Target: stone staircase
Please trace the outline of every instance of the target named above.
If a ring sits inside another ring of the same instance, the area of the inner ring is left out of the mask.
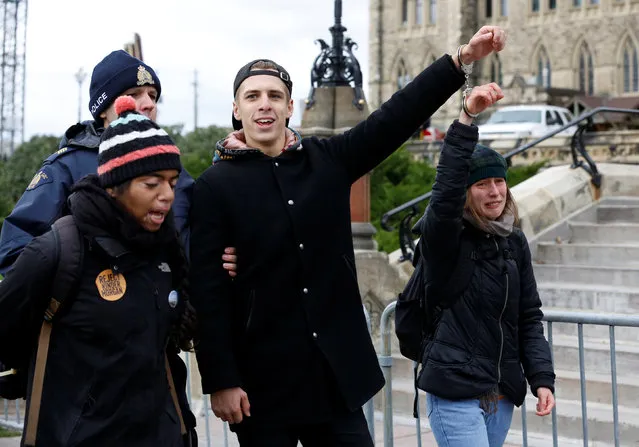
[[[540,233],[530,244],[539,292],[545,309],[554,309],[625,314],[639,313],[639,198],[614,198],[590,205]],[[613,419],[609,331],[607,326],[583,325],[589,446],[613,446]],[[583,437],[577,324],[553,323],[553,350],[556,373],[557,423],[560,445],[583,445]],[[615,328],[616,355],[621,446],[639,446],[639,328]],[[393,355],[393,405],[395,414],[412,415],[413,398],[412,363],[398,353]],[[552,417],[540,418],[534,414],[536,399],[529,393],[527,400],[527,425],[529,446],[552,446]],[[522,425],[521,409],[517,409],[514,416],[509,442],[520,445]],[[420,392],[420,412],[424,412],[425,395]],[[375,405],[381,409],[382,400],[379,395]]]

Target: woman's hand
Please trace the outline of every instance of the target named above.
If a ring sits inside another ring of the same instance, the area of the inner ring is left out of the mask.
[[[501,27],[495,26],[483,26],[470,40],[462,49],[461,54],[462,63],[468,64],[477,61],[494,52],[499,52],[503,50],[506,44],[507,37],[505,32]]]
[[[472,90],[465,99],[466,110],[472,114],[477,114],[482,112],[489,107],[493,105],[504,97],[502,90],[496,83],[490,83],[473,88]],[[462,109],[459,120],[463,124],[469,125],[472,123],[473,119]]]
[[[536,414],[539,416],[545,416],[551,413],[552,410],[555,406],[555,399],[553,394],[550,389],[543,387],[539,387],[537,390],[537,395],[538,401],[536,407]]]

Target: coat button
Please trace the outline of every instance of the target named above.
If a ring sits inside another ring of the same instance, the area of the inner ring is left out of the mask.
[[[277,167],[279,167],[279,163],[277,162],[276,162],[273,164]]]
[[[309,292],[310,291],[306,288],[304,288],[303,291],[304,294],[308,294]]]
[[[304,244],[300,243],[299,245],[299,249],[302,250],[304,250]]]
[[[312,335],[313,339],[318,339],[318,334],[315,332],[313,332]]]
[[[288,204],[292,206],[293,204],[294,206],[294,201],[292,200],[288,200]]]

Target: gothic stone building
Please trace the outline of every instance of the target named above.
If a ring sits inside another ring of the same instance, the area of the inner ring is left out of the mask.
[[[474,85],[491,81],[499,83],[505,90],[506,98],[499,104],[548,103],[573,107],[577,112],[586,107],[605,105],[633,108],[639,106],[639,0],[370,0],[370,34],[369,100],[372,107],[377,107],[439,56],[456,51],[459,44],[467,42],[475,31],[483,25],[492,24],[502,26],[508,32],[508,46],[503,52],[475,67],[472,81]],[[455,96],[433,117],[433,122],[443,128],[459,113],[461,94]]]

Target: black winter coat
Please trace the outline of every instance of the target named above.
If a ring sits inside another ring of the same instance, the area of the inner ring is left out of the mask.
[[[107,446],[153,447],[158,446],[183,446],[177,412],[170,395],[165,367],[165,351],[170,327],[178,317],[176,309],[169,307],[168,296],[172,288],[172,273],[167,269],[168,259],[162,255],[139,256],[127,250],[117,240],[103,238],[89,241],[86,245],[83,274],[77,294],[54,321],[44,382],[36,444],[43,447],[74,446],[92,447]],[[0,285],[0,358],[7,359],[10,365],[24,364],[23,352],[18,341],[38,333],[48,303],[56,266],[54,234],[50,231],[32,241],[19,257],[11,273]],[[118,283],[125,291],[122,297],[104,272],[110,270],[120,271],[125,280]],[[29,395],[31,391],[33,359],[29,374]],[[29,408],[30,394],[26,400]]]
[[[303,138],[299,147],[272,158],[256,151],[249,155],[223,160],[213,165],[195,183],[191,216],[191,296],[198,313],[201,340],[197,352],[204,393],[240,386],[247,392],[251,406],[251,419],[276,423],[316,422],[329,417],[335,408],[356,409],[369,400],[383,385],[384,381],[367,328],[356,276],[350,217],[350,186],[392,153],[462,85],[464,79],[448,55],[435,62],[364,121],[345,133],[328,139]],[[239,275],[233,283],[218,260],[226,246],[237,246]]]
[[[524,233],[517,229],[507,238],[488,234],[475,228],[462,218],[470,158],[477,140],[477,128],[464,125],[456,121],[448,131],[442,151],[432,195],[421,229],[421,248],[426,260],[427,306],[432,309],[443,295],[437,293],[437,288],[449,278],[457,259],[461,238],[470,238],[475,244],[478,256],[471,281],[463,295],[454,300],[451,307],[443,310],[432,339],[425,348],[422,371],[418,383],[420,388],[437,396],[452,400],[475,398],[499,386],[500,391],[519,407],[527,394],[524,373],[534,395],[540,386],[554,390],[554,375],[549,346],[543,334],[541,303],[535,281],[529,248]]]

